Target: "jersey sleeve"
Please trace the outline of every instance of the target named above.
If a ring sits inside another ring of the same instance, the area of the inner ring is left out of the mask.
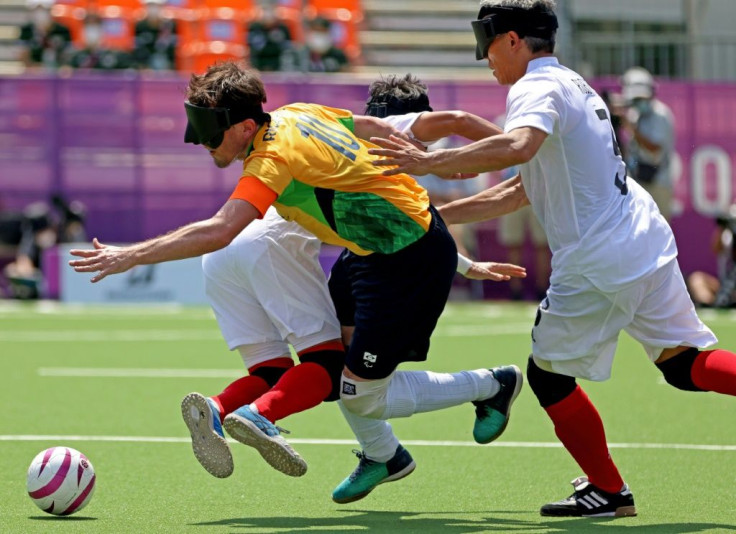
[[[515,129],[526,127],[532,127],[540,130],[549,135],[553,133],[555,124],[560,118],[559,111],[551,84],[538,81],[530,81],[526,83],[518,83],[510,90],[507,101],[507,116],[504,131],[507,133]]]
[[[252,176],[242,176],[238,184],[229,198],[247,201],[259,210],[262,218],[265,215],[266,211],[274,202],[279,195],[257,178]]]

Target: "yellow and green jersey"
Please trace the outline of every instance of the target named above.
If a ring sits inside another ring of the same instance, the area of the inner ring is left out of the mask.
[[[313,104],[290,104],[270,113],[272,119],[258,131],[244,165],[241,179],[231,198],[246,200],[254,205],[263,213],[271,202],[284,219],[296,221],[324,242],[346,247],[357,254],[366,255],[375,252],[391,254],[414,242],[427,232],[431,219],[427,192],[408,175],[382,176],[382,168],[371,165],[375,157],[369,154],[367,149],[376,146],[353,135],[353,118],[349,111]]]

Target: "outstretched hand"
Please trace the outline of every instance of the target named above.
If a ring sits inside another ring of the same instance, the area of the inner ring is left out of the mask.
[[[416,176],[420,176],[432,173],[431,164],[431,156],[422,145],[410,139],[404,133],[399,136],[392,134],[388,139],[384,138],[372,137],[369,141],[383,148],[378,149],[374,148],[368,150],[371,155],[380,156],[386,158],[373,161],[373,166],[391,166],[396,165],[396,167],[384,170],[382,174],[388,176],[404,173]],[[453,180],[473,178],[479,175],[475,173],[434,173],[444,179]]]
[[[465,276],[467,279],[498,281],[507,281],[513,278],[526,278],[526,268],[514,264],[490,262],[473,262]]]
[[[382,174],[388,176],[404,173],[416,175],[420,176],[428,173],[426,162],[429,160],[430,154],[418,148],[410,142],[392,134],[388,139],[384,138],[372,137],[369,141],[383,148],[373,148],[369,149],[369,154],[385,158],[373,161],[373,166],[397,166],[392,168],[384,170]]]
[[[128,248],[107,245],[100,243],[95,237],[92,242],[94,249],[74,249],[70,250],[70,255],[79,257],[83,259],[69,261],[69,265],[73,267],[76,272],[97,272],[99,273],[90,280],[93,284],[105,278],[107,275],[121,273],[127,271],[135,265],[132,251]]]

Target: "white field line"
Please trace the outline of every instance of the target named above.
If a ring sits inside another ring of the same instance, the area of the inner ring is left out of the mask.
[[[54,331],[42,330],[0,331],[0,342],[51,342],[55,343],[64,342],[155,342],[186,341],[208,341],[221,339],[220,331],[214,328],[207,329],[168,329],[148,330],[142,329],[101,331],[97,330],[62,330]],[[504,325],[471,325],[439,326],[435,332],[435,336],[458,337],[511,335],[528,334],[531,330],[532,322],[512,323]]]
[[[232,378],[244,375],[244,371],[233,369],[187,369],[165,368],[83,368],[61,367],[44,367],[37,370],[38,375],[44,377],[85,377],[108,378]]]
[[[185,330],[115,330],[107,332],[95,330],[43,331],[39,330],[23,331],[0,331],[0,342],[134,342],[179,341],[183,340],[190,341],[208,341],[221,339],[221,334],[217,329]]]
[[[73,435],[0,435],[0,441],[49,441],[62,442],[75,441],[108,442],[157,443],[190,443],[191,439],[183,437],[127,436],[95,436]],[[402,440],[402,444],[408,446],[476,447],[531,448],[560,448],[561,444],[557,442],[497,442],[487,445],[480,445],[474,442],[455,441]],[[626,449],[657,449],[707,451],[736,451],[736,445],[712,445],[694,444],[660,443],[608,443],[609,448]],[[358,445],[354,440],[344,439],[296,439],[288,439],[290,444],[311,445]]]

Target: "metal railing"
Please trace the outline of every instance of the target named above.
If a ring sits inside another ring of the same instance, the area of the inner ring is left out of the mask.
[[[579,32],[574,36],[575,48],[569,51],[576,69],[597,76],[619,75],[633,65],[642,66],[657,76],[676,79],[731,81],[736,79],[736,37],[702,37],[694,39],[686,35],[637,34],[632,36],[590,32]]]

